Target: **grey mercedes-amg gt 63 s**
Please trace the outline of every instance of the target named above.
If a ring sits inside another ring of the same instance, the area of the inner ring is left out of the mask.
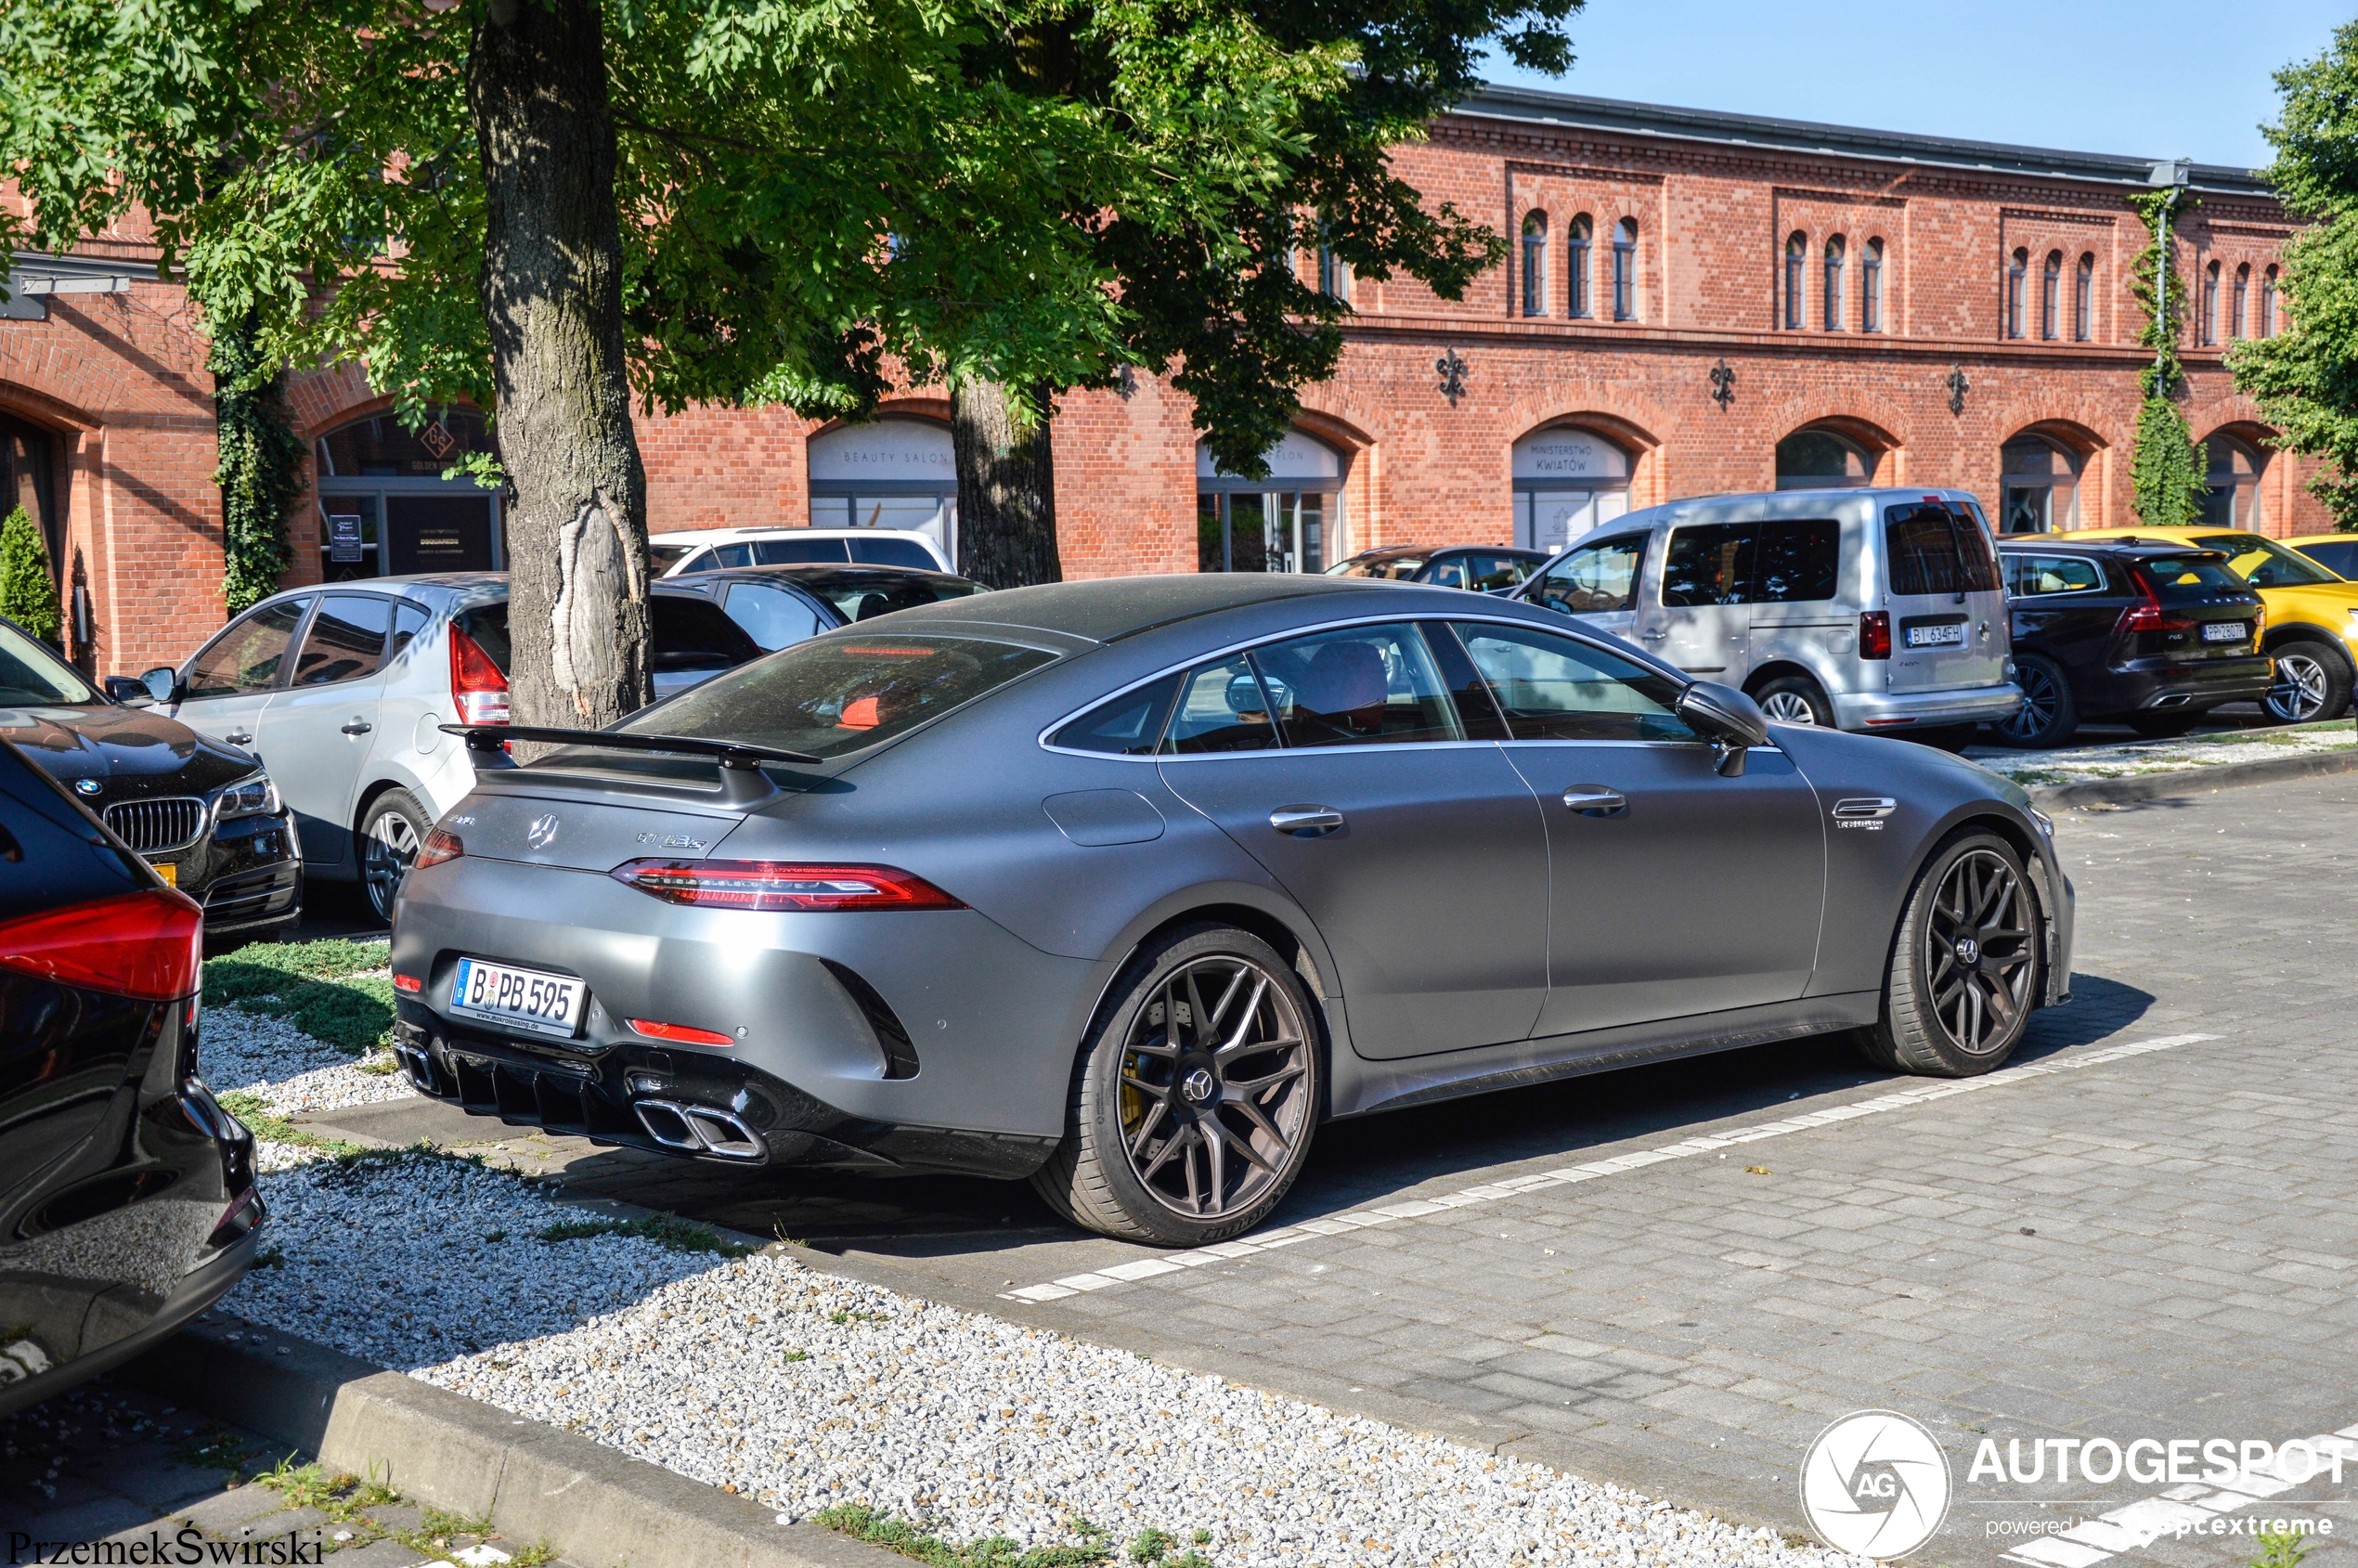
[[[417,1087],[483,1115],[708,1160],[1023,1176],[1082,1225],[1149,1243],[1203,1245],[1261,1222],[1302,1169],[1318,1122],[1654,1059],[1847,1030],[1885,1068],[1955,1076],[1992,1069],[2068,984],[2073,894],[2023,789],[1938,750],[1820,728],[1769,726],[1751,701],[1523,604],[1390,582],[1278,575],[1140,577],[1015,590],[916,608],[827,633],[736,669],[601,732],[476,729],[477,786],[436,825],[404,885],[393,945],[399,1053]],[[500,739],[568,743],[523,766],[505,765]]]

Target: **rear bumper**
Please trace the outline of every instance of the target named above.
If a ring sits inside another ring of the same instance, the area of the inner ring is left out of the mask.
[[[2002,685],[1919,693],[1829,693],[1839,729],[1871,732],[1999,721],[2014,713],[2023,699],[2018,686],[2009,682]]]
[[[2259,700],[2274,684],[2274,659],[2264,654],[2229,658],[2182,663],[2144,659],[2112,667],[2080,698],[2082,708],[2092,714],[2207,707],[2229,702]]]

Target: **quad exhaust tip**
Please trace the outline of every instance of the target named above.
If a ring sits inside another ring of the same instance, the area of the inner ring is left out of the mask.
[[[647,1134],[662,1147],[684,1152],[742,1161],[761,1161],[767,1158],[767,1146],[746,1123],[730,1111],[663,1099],[641,1099],[632,1107]]]

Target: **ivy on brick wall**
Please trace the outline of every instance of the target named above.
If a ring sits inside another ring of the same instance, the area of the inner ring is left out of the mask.
[[[279,367],[257,351],[254,328],[249,321],[215,334],[207,363],[214,377],[219,464],[214,476],[222,492],[224,515],[224,594],[227,612],[233,616],[278,590],[290,558],[286,521],[302,491],[303,444],[292,429]]]
[[[2147,325],[2139,341],[2157,357],[2140,373],[2144,399],[2140,410],[2131,468],[2132,507],[2140,523],[2156,527],[2189,526],[2196,523],[2207,485],[2207,462],[2178,404],[2185,385],[2177,350],[2179,324],[2184,317],[2184,286],[2176,267],[2174,227],[2163,231],[2172,242],[2161,290],[2157,289],[2157,270],[2163,259],[2158,239],[2150,241],[2133,264],[2132,289],[2136,304],[2147,313]],[[2170,191],[2157,190],[2130,199],[2151,237],[2168,211],[2174,226],[2176,212],[2170,209]],[[2189,210],[2195,202],[2181,196],[2176,211]]]

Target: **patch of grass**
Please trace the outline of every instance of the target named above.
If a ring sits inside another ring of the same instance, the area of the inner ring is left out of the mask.
[[[432,1508],[425,1510],[420,1524],[413,1531],[390,1533],[395,1540],[429,1559],[444,1559],[463,1540],[480,1541],[494,1535],[489,1516],[465,1516]],[[546,1557],[536,1560],[546,1562]]]
[[[837,1311],[830,1314],[827,1320],[836,1326],[846,1326],[857,1322],[885,1321],[888,1315],[880,1312],[860,1313],[846,1311]]]
[[[228,1091],[216,1095],[220,1104],[246,1126],[258,1140],[318,1149],[339,1156],[348,1152],[359,1152],[356,1146],[312,1134],[270,1111],[262,1096],[249,1091]]]
[[[173,1456],[177,1462],[189,1466],[235,1472],[241,1469],[248,1456],[244,1442],[224,1429],[213,1428],[199,1432],[187,1439]]]
[[[881,1546],[934,1568],[1086,1568],[1112,1561],[1102,1529],[1075,1530],[1085,1537],[1074,1544],[1022,1549],[1009,1537],[994,1536],[964,1545],[945,1541],[907,1522],[859,1504],[841,1504],[812,1515],[814,1522],[869,1544]]]
[[[2305,1536],[2289,1532],[2267,1531],[2259,1535],[2261,1549],[2253,1559],[2251,1568],[2297,1568],[2309,1551],[2311,1543]]]
[[[393,1056],[377,1056],[358,1064],[357,1071],[375,1076],[392,1076],[399,1070],[399,1062]]]
[[[343,1471],[329,1471],[316,1461],[298,1464],[291,1454],[271,1470],[253,1476],[253,1483],[280,1493],[290,1507],[315,1509],[335,1523],[354,1529],[356,1538],[345,1546],[361,1546],[384,1537],[387,1532],[366,1514],[367,1510],[397,1503],[401,1497],[374,1466],[365,1477]]]
[[[785,1352],[782,1358],[786,1363],[796,1363],[810,1360],[810,1354],[806,1351],[798,1348]]]
[[[365,973],[386,965],[388,948],[333,940],[303,943],[255,943],[203,965],[204,994],[209,1001],[286,1019],[309,1035],[357,1056],[384,1046],[394,1017],[394,994],[389,978]]]
[[[679,1253],[709,1252],[728,1259],[748,1256],[759,1249],[723,1240],[711,1227],[667,1214],[656,1214],[635,1220],[589,1219],[561,1221],[538,1232],[538,1240],[551,1243],[608,1236],[628,1236],[644,1238]]]
[[[258,1252],[252,1261],[250,1266],[256,1269],[280,1267],[286,1263],[283,1248],[273,1246]]]

